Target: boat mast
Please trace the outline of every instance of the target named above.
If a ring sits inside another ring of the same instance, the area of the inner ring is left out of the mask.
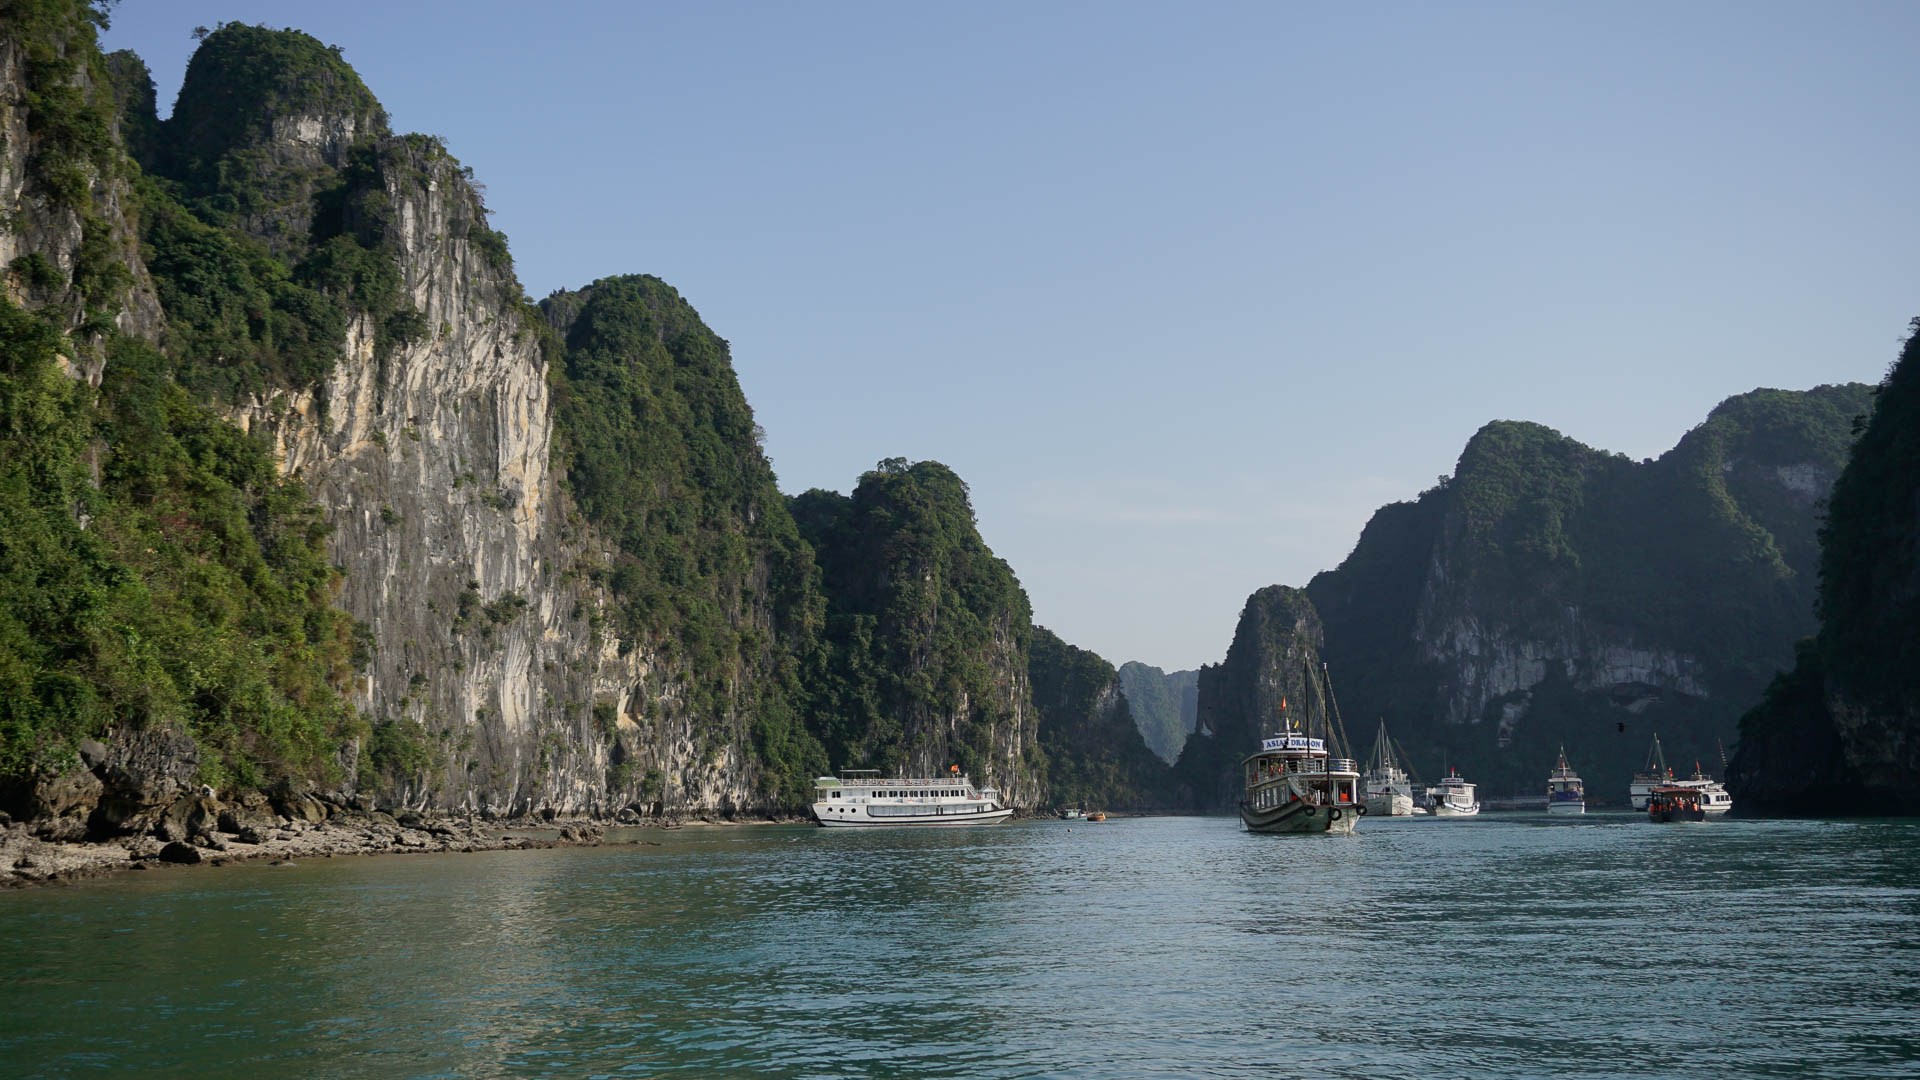
[[[1328,741],[1337,743],[1332,749],[1339,757],[1350,757],[1352,750],[1350,741],[1346,736],[1331,683],[1330,671],[1327,664],[1323,660],[1321,671],[1326,696],[1330,711],[1331,723],[1327,730]],[[1337,733],[1338,737],[1337,741],[1332,737]]]
[[[1647,765],[1647,771],[1657,778],[1670,778],[1671,770],[1667,765],[1657,733],[1653,737],[1653,741]]]

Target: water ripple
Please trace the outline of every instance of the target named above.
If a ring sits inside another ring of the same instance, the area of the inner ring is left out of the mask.
[[[1901,822],[1647,825],[1623,816],[1562,820],[1493,816],[1464,822],[1370,819],[1354,838],[1251,837],[1229,819],[1124,819],[1097,826],[1044,822],[955,831],[846,832],[796,828],[677,830],[659,846],[349,860],[150,876],[0,897],[0,1055],[9,1075],[301,1073],[334,1077],[1342,1077],[1640,1077],[1663,1074],[1911,1076],[1920,1057],[1920,825]]]

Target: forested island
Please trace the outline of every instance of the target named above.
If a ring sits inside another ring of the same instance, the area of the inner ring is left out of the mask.
[[[505,237],[492,229],[473,177],[436,138],[392,133],[377,99],[335,50],[298,31],[225,24],[204,36],[167,121],[139,57],[97,50],[98,9],[68,0],[13,4],[5,30],[7,206],[4,407],[0,623],[0,807],[45,839],[100,840],[144,835],[184,801],[323,806],[330,812],[464,812],[502,818],[685,814],[785,816],[803,808],[812,776],[853,765],[924,774],[956,764],[1030,810],[1060,793],[1125,800],[1098,787],[1151,757],[1123,708],[1110,666],[1036,631],[1018,578],[979,538],[965,482],[940,463],[886,457],[846,494],[779,492],[724,343],[670,285],[644,274],[607,278],[533,302],[518,285]]]
[[[1346,562],[1306,586],[1255,592],[1225,661],[1194,673],[1111,663],[1036,626],[1016,572],[981,540],[965,481],[940,463],[886,456],[842,492],[781,493],[723,339],[670,284],[642,273],[608,277],[536,301],[525,293],[473,175],[435,137],[393,133],[378,100],[336,49],[300,32],[227,23],[205,34],[166,121],[140,58],[98,49],[104,9],[78,0],[11,0],[0,33],[0,601],[0,812],[17,838],[123,844],[130,851],[293,818],[787,816],[804,808],[812,776],[853,765],[924,776],[956,764],[1031,812],[1070,802],[1138,811],[1230,806],[1231,765],[1302,658],[1328,663],[1351,731],[1385,717],[1429,768],[1445,758],[1498,790],[1537,787],[1549,747],[1565,742],[1600,791],[1619,786],[1656,728],[1678,757],[1709,759],[1744,734],[1737,776],[1758,792],[1804,744],[1837,775],[1876,763],[1875,791],[1912,790],[1913,663],[1913,455],[1906,361],[1882,385],[1757,391],[1731,398],[1659,460],[1633,463],[1528,423],[1489,423],[1438,487],[1378,511]]]

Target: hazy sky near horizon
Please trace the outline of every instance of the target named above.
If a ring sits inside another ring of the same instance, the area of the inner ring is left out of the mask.
[[[982,534],[1029,591],[1036,621],[1108,659],[1183,668],[1222,658],[1246,595],[1271,582],[1298,586],[1345,558],[1374,508],[1428,488],[1487,420],[1535,420],[1602,449],[1657,457],[1727,395],[1881,377],[1920,301],[1920,141],[1913,137],[1920,7],[1914,4],[628,3],[127,1],[103,41],[146,59],[167,113],[194,45],[192,28],[232,20],[302,29],[341,49],[403,130],[438,134],[476,173],[532,296],[630,272],[665,278],[727,339],[784,491],[850,486],[884,456],[945,461],[970,484]]]

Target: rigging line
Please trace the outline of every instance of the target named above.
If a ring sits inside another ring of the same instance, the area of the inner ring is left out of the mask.
[[[1323,660],[1322,667],[1322,672],[1327,698],[1332,707],[1332,715],[1334,722],[1338,729],[1341,745],[1341,757],[1352,757],[1350,740],[1348,740],[1333,691],[1327,664]]]
[[[1400,767],[1407,772],[1410,781],[1423,787],[1427,786],[1412,766],[1412,760],[1403,744],[1396,739],[1389,738],[1399,755]]]

